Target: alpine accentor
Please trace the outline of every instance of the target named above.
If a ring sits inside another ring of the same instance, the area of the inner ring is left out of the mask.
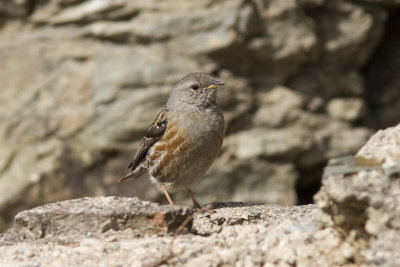
[[[216,103],[217,93],[216,89],[225,83],[214,79],[210,75],[198,72],[187,75],[175,85],[171,92],[166,105],[160,112],[150,127],[130,165],[131,172],[119,181],[131,178],[136,179],[145,173],[149,173],[152,181],[160,186],[170,205],[174,205],[168,193],[166,186],[185,187],[191,197],[195,207],[200,208],[189,186],[205,173],[214,161],[222,146],[224,133],[224,117]]]

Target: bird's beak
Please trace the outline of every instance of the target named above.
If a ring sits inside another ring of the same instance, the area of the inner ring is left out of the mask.
[[[225,85],[225,82],[219,81],[212,81],[210,85],[209,84],[208,89],[214,89],[219,87],[220,86]]]

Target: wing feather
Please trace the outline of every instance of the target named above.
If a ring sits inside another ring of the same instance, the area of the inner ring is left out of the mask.
[[[150,127],[147,133],[143,139],[141,143],[140,147],[136,153],[133,160],[128,167],[129,169],[130,167],[133,172],[137,167],[138,165],[142,160],[151,146],[159,140],[161,139],[161,138],[164,134],[166,130],[168,121],[167,120],[167,114],[168,110],[167,108],[163,108],[157,116],[156,118]]]

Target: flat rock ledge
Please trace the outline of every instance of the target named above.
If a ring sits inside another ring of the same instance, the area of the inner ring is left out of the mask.
[[[311,236],[320,231],[321,239],[327,234],[335,236],[334,232],[323,230],[324,224],[329,223],[329,217],[318,209],[316,205],[288,207],[268,205],[251,205],[243,203],[212,203],[202,211],[195,211],[190,207],[159,205],[134,198],[96,197],[70,200],[46,205],[21,212],[15,218],[14,227],[0,237],[0,266],[26,265],[31,266],[69,266],[73,265],[96,266],[155,266],[162,265],[213,266],[223,263],[231,265],[240,260],[249,264],[261,265],[274,255],[274,261],[293,263],[297,261],[297,255],[303,243],[315,239]],[[324,248],[318,248],[318,242],[314,242],[313,246],[309,246],[307,254],[311,257],[316,249],[329,250],[339,244],[338,240]]]
[[[70,200],[49,204],[18,213],[14,219],[15,223],[11,232],[14,233],[18,240],[31,240],[45,238],[55,239],[60,238],[76,239],[82,237],[100,237],[105,233],[111,230],[118,231],[129,230],[133,235],[137,237],[145,235],[162,235],[173,232],[182,226],[182,230],[190,228],[192,224],[192,209],[186,207],[168,206],[161,206],[155,203],[142,201],[137,198],[103,197],[96,197],[92,198],[85,198]]]
[[[133,198],[106,197],[84,198],[49,204],[19,213],[15,218],[13,228],[0,236],[0,266],[232,266],[400,266],[400,164],[399,160],[400,144],[397,137],[400,132],[400,125],[377,133],[380,138],[372,137],[365,147],[355,156],[333,159],[325,169],[322,186],[315,198],[316,205],[286,207],[269,205],[252,205],[244,203],[210,203],[200,212],[189,207],[160,205]]]

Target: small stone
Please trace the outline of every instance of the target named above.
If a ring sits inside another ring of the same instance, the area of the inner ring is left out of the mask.
[[[345,120],[352,121],[357,120],[361,118],[365,115],[366,111],[365,105],[363,100],[358,98],[335,98],[328,102],[327,108],[328,114],[333,117]]]
[[[282,86],[277,86],[270,91],[265,93],[258,93],[256,98],[260,106],[253,118],[253,122],[255,126],[267,126],[274,127],[281,126],[290,121],[290,114],[301,108],[303,104],[303,100],[301,95],[290,89]]]

